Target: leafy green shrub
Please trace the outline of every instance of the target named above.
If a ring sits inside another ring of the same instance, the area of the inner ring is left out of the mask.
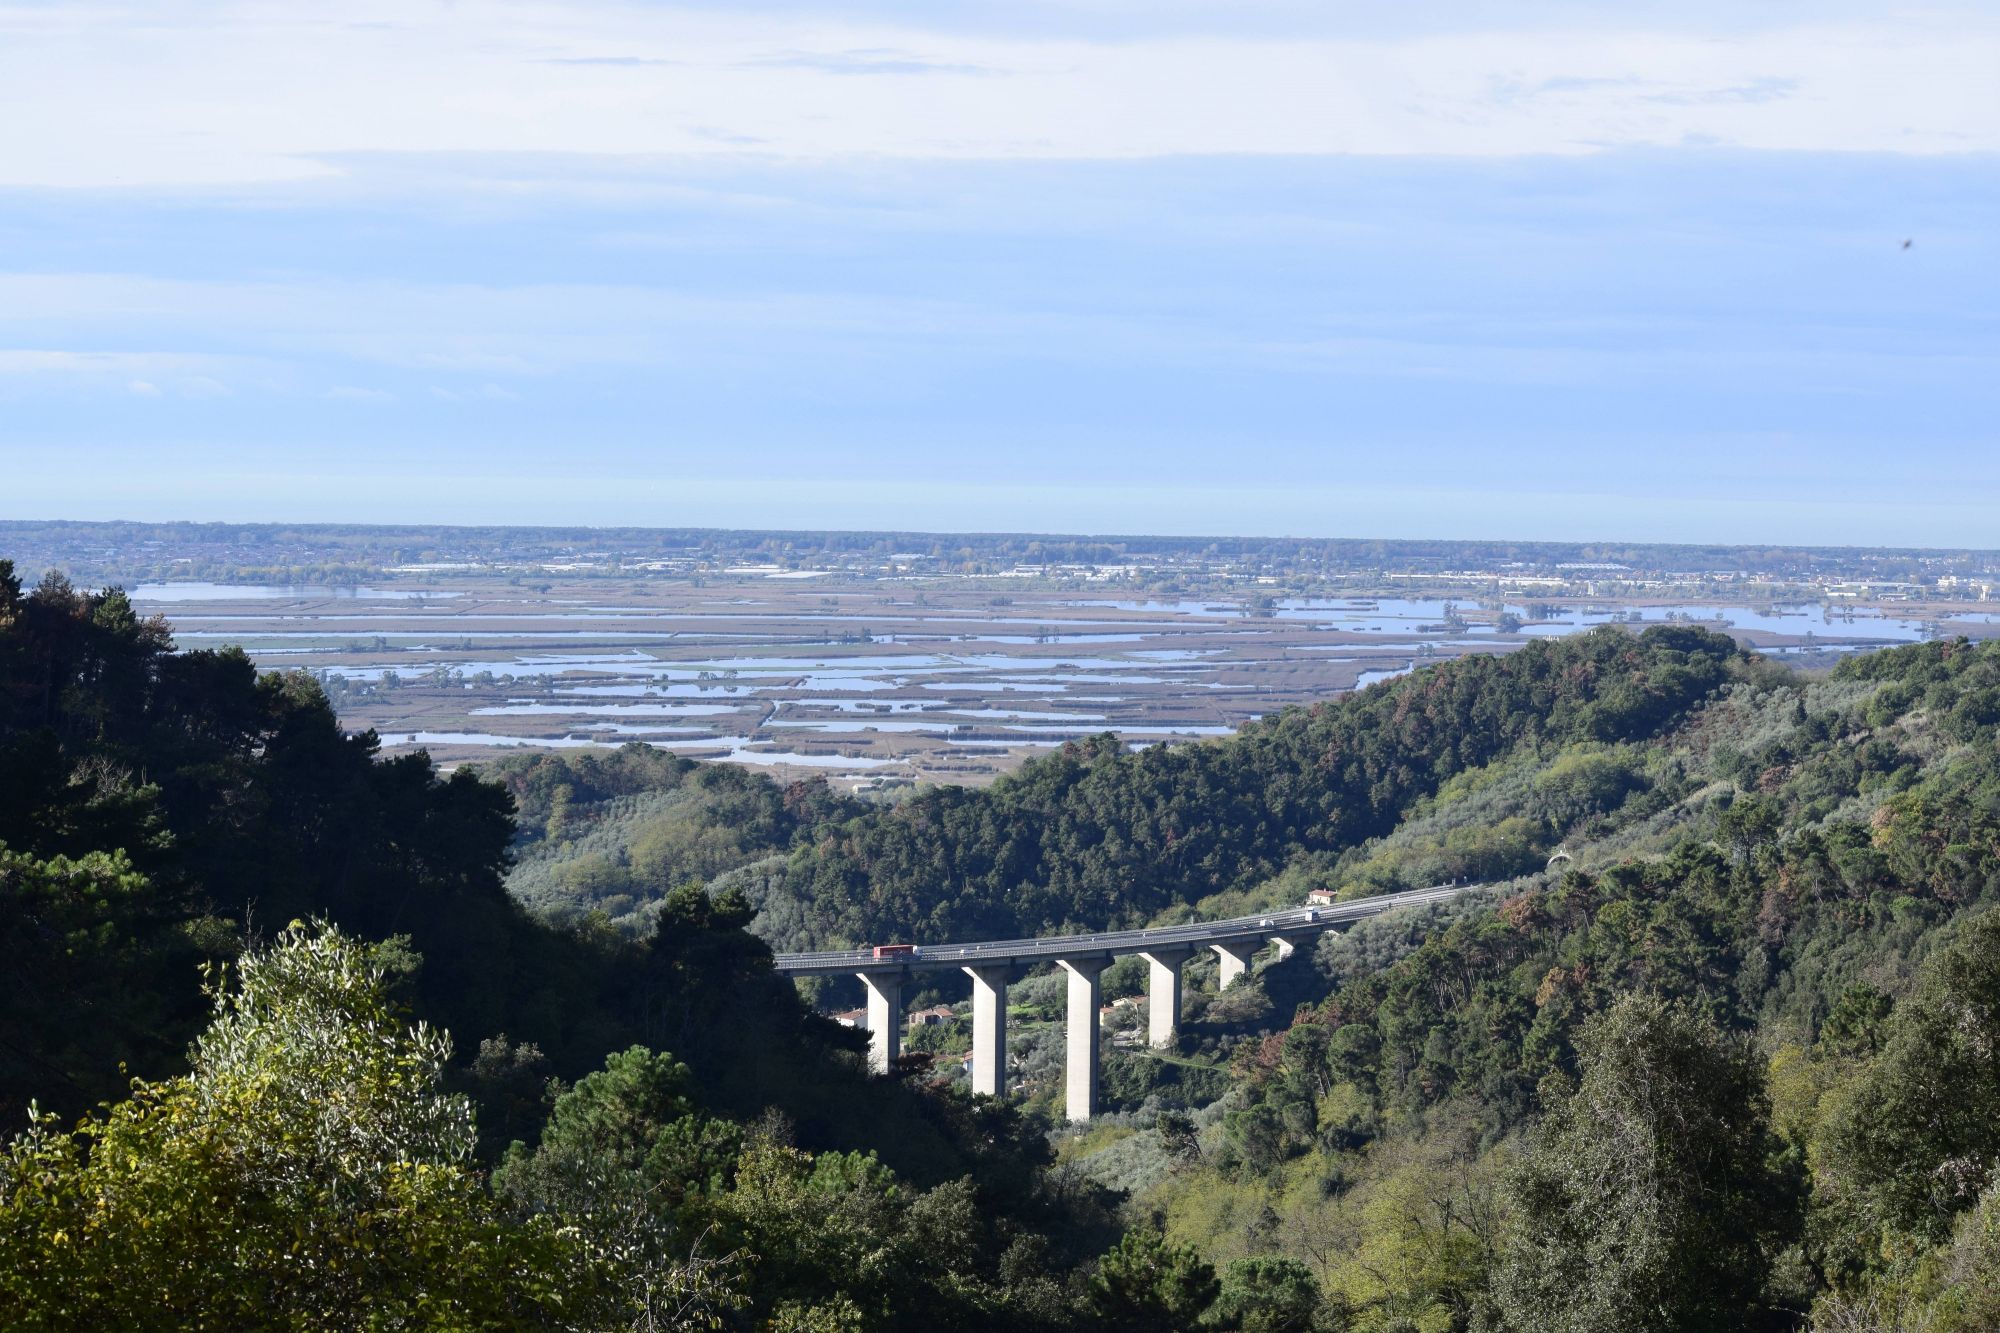
[[[0,1289],[13,1328],[281,1326],[295,1329],[556,1327],[602,1315],[603,1260],[549,1218],[515,1226],[491,1203],[472,1168],[475,1139],[471,1105],[440,1087],[449,1040],[423,1026],[407,1027],[391,1012],[369,953],[336,930],[293,928],[268,950],[244,956],[234,989],[215,988],[213,1021],[196,1046],[189,1075],[159,1083],[135,1083],[132,1097],[67,1133],[43,1116],[0,1157]]]

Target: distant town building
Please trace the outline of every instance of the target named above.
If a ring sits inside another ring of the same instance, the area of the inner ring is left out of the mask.
[[[1326,906],[1333,905],[1336,901],[1336,894],[1334,889],[1326,887],[1317,887],[1309,890],[1306,896],[1306,904],[1312,906]]]
[[[834,1020],[843,1026],[853,1028],[866,1027],[866,1010],[862,1008],[856,1008],[851,1010],[840,1012],[833,1015]]]
[[[953,1009],[945,1004],[913,1011],[908,1015],[908,1024],[913,1027],[922,1026],[939,1025],[951,1022],[955,1016]]]

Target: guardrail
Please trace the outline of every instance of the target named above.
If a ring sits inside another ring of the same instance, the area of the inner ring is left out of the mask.
[[[1294,907],[1238,918],[1140,930],[919,946],[912,953],[877,959],[870,948],[775,955],[775,968],[780,973],[797,976],[938,970],[987,963],[1017,964],[1141,953],[1151,949],[1184,945],[1196,946],[1308,933],[1358,921],[1400,907],[1444,901],[1489,885],[1446,885],[1314,907]]]

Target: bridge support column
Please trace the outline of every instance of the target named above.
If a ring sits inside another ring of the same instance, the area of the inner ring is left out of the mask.
[[[1007,1045],[1006,1041],[1007,991],[1014,969],[1007,964],[962,968],[972,978],[973,1000],[973,1024],[971,1086],[974,1094],[1001,1096],[1006,1088]]]
[[[1184,948],[1155,950],[1140,954],[1149,963],[1148,1004],[1148,1041],[1153,1048],[1172,1048],[1175,1042],[1182,1001],[1182,968],[1194,951]]]
[[[1100,974],[1108,964],[1108,959],[1063,959],[1058,962],[1067,975],[1066,1056],[1066,1117],[1073,1122],[1088,1121],[1096,1111],[1099,1085]]]
[[[1276,947],[1276,959],[1281,962],[1289,958],[1300,946],[1309,944],[1317,939],[1319,932],[1314,931],[1290,935],[1275,936],[1272,941]]]
[[[1209,946],[1218,955],[1219,965],[1218,989],[1225,989],[1249,971],[1253,956],[1262,946],[1262,940],[1244,940],[1225,943],[1214,943]]]
[[[891,1073],[900,1055],[900,1043],[904,1019],[901,993],[904,977],[900,972],[863,972],[858,974],[866,992],[867,1025],[871,1038],[869,1066],[877,1075]]]

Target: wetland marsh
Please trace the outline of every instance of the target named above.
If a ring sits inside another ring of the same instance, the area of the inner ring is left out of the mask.
[[[1513,649],[1533,638],[1576,633],[1598,624],[1688,622],[1727,630],[1752,647],[1791,654],[1834,653],[1952,633],[2000,633],[1989,610],[1927,606],[1521,603],[1460,598],[1223,596],[1189,599],[1095,596],[1060,587],[915,587],[890,581],[787,580],[755,572],[720,581],[552,577],[533,584],[473,577],[335,587],[151,582],[132,590],[140,611],[167,613],[183,647],[239,645],[264,669],[307,669],[323,682],[347,727],[376,729],[386,750],[425,748],[450,763],[523,747],[569,748],[642,742],[694,757],[817,773],[847,784],[903,779],[985,782],[1038,750],[1109,730],[1135,746],[1223,735],[1268,712],[1362,688],[1429,660]]]

